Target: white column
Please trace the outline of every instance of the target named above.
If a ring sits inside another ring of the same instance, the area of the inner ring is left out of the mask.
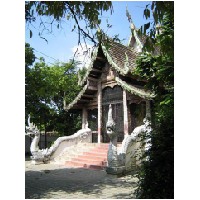
[[[86,110],[85,106],[82,110],[82,129],[88,128],[87,125],[88,121],[87,117],[88,118],[87,108]]]
[[[101,82],[98,82],[98,143],[101,143],[102,142],[102,138],[101,134],[102,130],[102,91]]]
[[[128,135],[128,116],[127,101],[127,95],[125,90],[123,90],[123,104],[124,118],[124,135]]]

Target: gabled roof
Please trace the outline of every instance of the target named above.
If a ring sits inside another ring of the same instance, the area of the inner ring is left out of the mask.
[[[111,41],[107,42],[100,43],[98,47],[94,50],[90,65],[89,66],[84,77],[79,82],[80,85],[84,86],[75,99],[69,105],[64,108],[67,111],[74,106],[79,107],[85,105],[89,102],[93,101],[94,97],[97,92],[97,83],[102,73],[102,70],[105,65],[106,61],[123,77],[133,70],[136,64],[136,58],[138,54],[133,48],[125,46],[121,44]],[[151,99],[155,97],[155,95],[149,91],[143,89],[127,83],[118,77],[115,78],[116,83],[122,87],[123,89],[144,99]]]
[[[111,42],[105,43],[107,44],[102,43],[101,46],[104,54],[108,61],[111,66],[112,67],[116,69],[121,75],[125,75],[129,72],[133,70],[136,64],[136,58],[138,54],[136,51],[129,47],[123,45],[119,43],[113,42],[109,41]]]
[[[130,47],[122,45],[122,44],[116,42],[110,41],[102,42],[101,42],[98,47],[94,50],[90,65],[89,66],[87,69],[86,73],[82,79],[83,80],[79,80],[79,85],[84,85],[89,75],[93,68],[94,62],[97,58],[100,50],[101,49],[104,55],[108,62],[111,66],[112,67],[122,75],[125,75],[133,70],[136,64],[136,58],[138,54],[137,52]]]

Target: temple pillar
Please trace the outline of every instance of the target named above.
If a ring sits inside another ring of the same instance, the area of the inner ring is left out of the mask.
[[[146,100],[146,118],[150,120],[151,122],[151,104],[150,100]]]
[[[102,138],[101,134],[102,130],[102,91],[101,82],[98,82],[98,92],[97,97],[98,101],[97,99],[98,103],[98,143],[101,143],[102,142]]]
[[[128,115],[127,100],[127,95],[125,90],[123,90],[123,104],[124,118],[124,135],[128,135]]]
[[[82,129],[88,128],[88,113],[86,108],[84,107],[82,110]]]

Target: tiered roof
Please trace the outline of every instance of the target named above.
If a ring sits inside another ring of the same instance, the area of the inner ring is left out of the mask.
[[[120,76],[125,76],[130,75],[136,65],[136,59],[139,53],[131,47],[122,45],[122,44],[111,41],[106,42],[101,42],[94,52],[92,57],[91,62],[84,77],[79,82],[80,85],[84,86],[83,88],[74,100],[74,101],[64,108],[67,111],[74,106],[78,104],[83,106],[94,99],[94,96],[97,92],[97,84],[100,77],[102,73],[102,69],[107,61],[111,66],[114,69],[118,72]],[[125,81],[121,80],[119,76],[114,78],[118,85],[122,86],[122,88],[144,99],[150,99],[154,98],[154,94],[150,92],[127,83]]]

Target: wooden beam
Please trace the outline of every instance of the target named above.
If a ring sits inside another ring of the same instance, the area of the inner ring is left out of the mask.
[[[85,102],[89,103],[90,101],[91,100],[81,99],[77,102]]]
[[[97,87],[92,86],[88,86],[88,90],[97,91],[98,90]]]
[[[91,72],[103,73],[102,72],[102,70],[96,69],[97,68],[92,68]]]
[[[102,132],[102,91],[101,82],[99,82],[98,85],[98,93],[97,97],[98,107],[98,143],[101,143],[102,141],[102,134],[101,136]]]
[[[88,77],[89,77],[93,78],[98,79],[99,75],[100,74],[90,73]]]
[[[90,77],[88,77],[88,80],[97,81],[98,81],[98,78]]]
[[[128,123],[128,117],[127,102],[127,95],[125,90],[123,90],[123,105],[124,119],[124,134],[125,136],[128,135],[128,126],[129,128]]]
[[[106,59],[101,57],[97,56],[96,59],[104,63],[108,62],[107,61]]]
[[[93,100],[94,96],[94,95],[83,94],[83,96],[81,97],[92,98]]]

